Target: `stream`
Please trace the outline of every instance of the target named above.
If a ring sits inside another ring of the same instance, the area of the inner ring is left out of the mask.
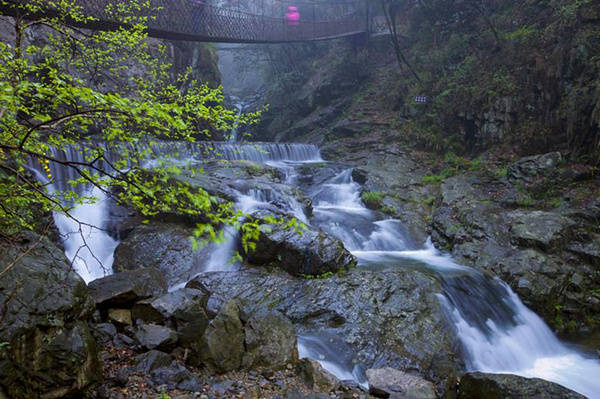
[[[319,228],[340,239],[358,259],[359,268],[377,269],[386,268],[410,268],[434,277],[442,283],[443,291],[438,296],[449,322],[454,328],[462,345],[464,360],[468,371],[516,374],[527,377],[536,377],[555,382],[591,398],[600,398],[600,362],[560,342],[540,318],[525,306],[515,293],[502,281],[485,276],[471,268],[455,263],[451,257],[440,252],[430,243],[415,242],[401,221],[388,218],[365,207],[360,198],[361,186],[352,180],[352,168],[325,163],[317,181],[310,185],[304,184],[300,165],[307,163],[323,163],[318,148],[304,144],[279,144],[269,143],[237,144],[233,143],[215,144],[210,151],[205,144],[191,144],[186,147],[172,143],[164,143],[153,148],[154,159],[146,161],[149,167],[160,159],[193,165],[208,159],[248,160],[273,166],[279,169],[285,183],[298,186],[313,201],[314,215],[309,219],[295,199],[287,197],[274,198],[275,193],[255,189],[237,193],[236,206],[249,214],[273,206],[272,202],[285,203],[285,208],[306,224]],[[87,282],[109,273],[114,249],[119,244],[105,232],[107,200],[87,186],[79,194],[94,194],[101,198],[98,202],[77,207],[71,212],[83,225],[56,213],[55,221],[65,241],[65,250],[75,269]],[[353,363],[352,349],[340,338],[330,334],[299,336],[299,355],[314,359],[342,380],[352,379],[362,386],[367,387],[364,367]],[[227,228],[225,235],[232,239],[217,245],[213,243],[210,260],[205,265],[205,271],[234,270],[229,263],[237,235],[237,231]],[[67,189],[66,182],[73,177],[58,169],[52,171],[53,179],[50,189],[60,192]],[[60,156],[78,157],[77,151],[71,151]],[[170,288],[174,290],[185,285],[185,281]],[[49,182],[39,171],[40,180]]]

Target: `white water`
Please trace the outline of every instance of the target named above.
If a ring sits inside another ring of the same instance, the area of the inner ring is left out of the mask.
[[[561,343],[541,319],[524,305],[515,293],[504,283],[487,278],[470,268],[455,263],[450,256],[442,254],[429,242],[420,248],[414,248],[402,227],[401,222],[393,220],[379,220],[376,214],[366,209],[360,200],[358,185],[351,181],[351,172],[347,170],[340,173],[324,185],[313,192],[312,198],[316,205],[315,212],[316,224],[341,239],[357,258],[361,267],[403,267],[416,268],[436,275],[441,279],[445,294],[438,296],[456,330],[464,349],[468,371],[515,374],[531,378],[535,377],[554,382],[594,399],[600,398],[600,361],[583,355]],[[340,367],[340,362],[324,365],[332,373]]]
[[[96,279],[112,274],[112,266],[114,258],[114,251],[119,243],[108,235],[105,230],[107,217],[107,197],[96,188],[86,193],[86,196],[99,198],[96,203],[87,203],[76,206],[70,213],[71,217],[59,212],[54,213],[55,224],[64,240],[65,253],[77,273],[88,283]]]
[[[486,279],[471,269],[457,264],[449,257],[441,254],[429,243],[424,246],[416,246],[404,230],[400,221],[385,219],[364,207],[360,199],[359,185],[352,181],[351,170],[345,170],[311,193],[315,209],[313,223],[336,236],[358,257],[360,266],[415,267],[438,275],[446,292],[440,298],[462,342],[469,370],[477,370],[495,373],[509,373],[542,378],[556,382],[591,398],[600,398],[600,361],[588,358],[559,342],[540,318],[524,306],[515,294],[505,285]],[[158,159],[176,147],[179,159],[190,161],[215,158],[226,159],[243,159],[276,165],[286,169],[289,183],[295,180],[294,163],[322,161],[318,149],[313,146],[301,144],[278,145],[274,144],[235,145],[225,144],[212,147],[218,149],[206,156],[206,147],[198,144],[183,147],[164,143],[154,149]],[[89,230],[82,229],[83,234],[69,234],[78,231],[68,220],[57,217],[57,224],[68,240],[65,244],[68,256],[74,260],[74,266],[87,282],[108,272],[99,266],[109,267],[116,242],[107,236],[102,239],[105,217],[105,201],[100,201],[98,205],[86,205],[73,211],[96,227]],[[356,363],[354,358],[351,369],[346,361],[349,348],[334,350],[325,355],[322,348],[332,344],[326,336],[301,337],[301,354],[321,362],[326,369],[342,379],[352,378],[361,384],[367,384],[354,370]],[[238,234],[232,230],[225,232],[231,239],[217,246],[206,270],[232,270],[229,262]],[[272,206],[268,201],[270,194],[258,190],[238,196],[237,207],[248,212]],[[82,248],[83,238],[91,250],[91,259]],[[64,190],[64,184],[66,177],[56,183],[56,190]],[[53,171],[54,177],[60,174]]]
[[[269,144],[264,146],[256,144],[249,147],[245,145],[226,145],[222,147],[228,149],[222,152],[221,156],[231,159],[245,159],[257,162],[274,165],[279,168],[289,176],[295,176],[294,165],[312,162],[321,161],[319,150],[314,146],[303,144],[283,145]],[[247,190],[245,194],[238,191],[236,196],[235,207],[246,215],[251,215],[260,210],[272,210],[276,207],[271,202],[277,202],[279,209],[285,210],[304,223],[309,223],[306,215],[297,199],[292,196],[285,197],[272,190],[252,189]],[[235,272],[241,268],[241,263],[233,261],[240,237],[240,231],[235,226],[225,226],[221,232],[224,239],[220,242],[210,244],[209,250],[211,254],[206,264],[196,276],[204,272],[225,271]],[[188,283],[184,281],[169,288],[170,292],[183,288]],[[253,151],[245,151],[252,147]],[[235,148],[243,149],[237,152]]]
[[[59,164],[50,164],[50,178],[41,170],[39,165],[32,160],[29,166],[40,182],[47,185],[48,192],[61,202],[64,207],[69,210],[68,215],[60,212],[54,212],[53,217],[62,239],[65,253],[73,268],[87,283],[113,273],[112,268],[114,257],[114,251],[119,242],[108,235],[106,228],[108,209],[108,199],[102,191],[90,185],[81,185],[74,187],[68,182],[81,177],[71,168],[67,168]],[[82,162],[86,161],[80,148],[71,147],[64,151],[52,150],[52,156],[57,159]],[[61,194],[67,191],[74,191],[81,197],[98,199],[93,202],[87,200],[83,203],[72,207],[67,201],[63,201]]]

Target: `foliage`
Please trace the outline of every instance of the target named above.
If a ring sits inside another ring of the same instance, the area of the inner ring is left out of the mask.
[[[147,0],[109,3],[105,11],[113,19],[128,24],[116,30],[104,32],[81,31],[69,26],[70,20],[83,24],[93,22],[95,18],[86,16],[76,0],[62,0],[50,4],[58,11],[57,16],[31,19],[18,18],[14,21],[16,34],[13,43],[0,43],[0,222],[5,232],[18,227],[34,228],[38,214],[33,209],[43,212],[56,211],[68,213],[74,205],[96,200],[73,192],[55,194],[31,177],[27,170],[28,162],[41,162],[49,183],[56,177],[51,174],[52,166],[61,165],[71,168],[76,178],[72,183],[93,185],[122,202],[132,206],[146,217],[169,211],[194,216],[199,222],[194,237],[198,239],[217,239],[216,226],[223,224],[237,224],[241,216],[230,204],[220,204],[202,189],[193,189],[185,183],[173,183],[170,176],[181,172],[177,166],[158,168],[149,173],[141,167],[151,145],[159,139],[191,142],[198,138],[209,139],[212,129],[229,131],[236,116],[221,106],[223,98],[221,92],[191,79],[189,72],[173,78],[170,73],[171,66],[163,60],[164,48],[152,49],[147,42],[146,23],[160,9],[153,9]],[[45,0],[32,0],[22,5],[21,15],[33,14],[49,5]],[[85,153],[85,162],[65,161],[60,152],[74,148]],[[250,241],[256,236],[255,227],[242,226],[245,240]],[[259,118],[260,112],[241,116],[239,123],[253,123]],[[11,4],[1,0],[4,7]]]
[[[381,207],[384,196],[385,198],[385,193],[381,191],[364,191],[361,195],[362,200],[368,208],[374,209],[378,209]]]
[[[502,145],[514,152],[528,154],[553,151],[559,148],[569,148],[573,157],[592,163],[600,161],[600,133],[597,127],[600,121],[598,99],[600,91],[600,64],[597,59],[600,48],[600,33],[596,27],[600,4],[592,0],[525,0],[518,3],[466,0],[453,1],[439,0],[380,0],[384,4],[393,5],[396,17],[396,29],[402,54],[418,74],[417,80],[409,70],[401,71],[389,83],[395,92],[404,94],[391,106],[411,125],[403,130],[405,141],[418,148],[441,153],[451,150],[459,154],[472,154]],[[416,94],[428,94],[428,104],[415,105],[413,99]]]

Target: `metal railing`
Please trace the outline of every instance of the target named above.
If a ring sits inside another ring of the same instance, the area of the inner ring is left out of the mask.
[[[147,23],[149,36],[175,40],[239,43],[276,43],[326,40],[346,36],[361,34],[367,32],[366,19],[362,16],[352,15],[338,16],[334,19],[311,19],[301,20],[298,25],[289,25],[284,17],[278,18],[215,6],[192,0],[151,0],[152,6],[161,8],[156,13],[156,18],[149,19]],[[111,0],[77,0],[83,9],[83,15],[94,17],[96,21],[83,23],[76,21],[71,21],[74,25],[103,30],[116,29],[123,24],[105,11]],[[0,7],[0,14],[12,15],[16,12],[14,7]],[[37,17],[56,14],[54,10],[48,9],[42,13],[31,17]],[[11,0],[10,3],[17,4],[22,0]]]

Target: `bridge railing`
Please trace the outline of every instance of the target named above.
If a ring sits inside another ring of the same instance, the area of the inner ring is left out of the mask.
[[[155,18],[150,18],[147,23],[149,36],[179,40],[218,42],[259,43],[309,41],[322,40],[366,32],[366,18],[342,16],[332,20],[319,20],[313,17],[302,20],[296,25],[289,25],[284,18],[275,18],[271,16],[251,14],[240,10],[223,8],[203,3],[197,0],[150,0],[151,7],[161,9],[155,12]],[[84,15],[94,17],[97,21],[89,22],[71,21],[74,25],[97,29],[115,29],[124,24],[118,18],[106,12],[106,7],[110,4],[119,4],[117,0],[76,0]],[[15,13],[15,7],[1,7],[0,12],[10,15]],[[41,14],[57,15],[56,11],[49,8]],[[11,4],[18,4],[26,0],[4,0]]]

